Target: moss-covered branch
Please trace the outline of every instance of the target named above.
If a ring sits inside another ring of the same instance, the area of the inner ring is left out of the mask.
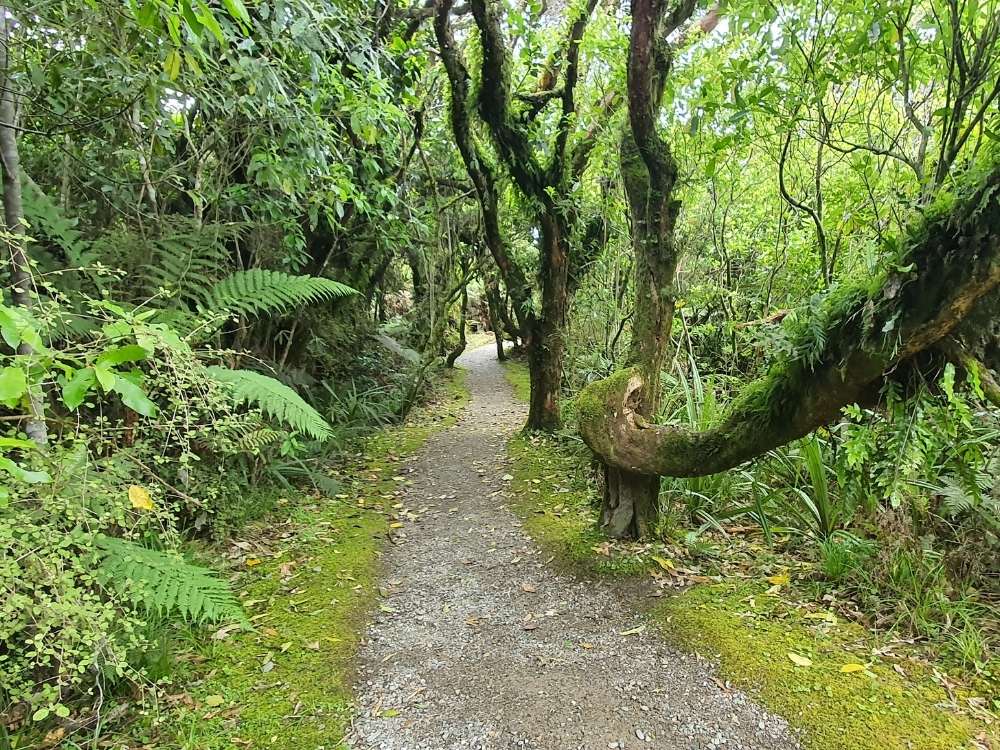
[[[1000,287],[1000,163],[994,158],[986,168],[968,176],[959,192],[941,196],[903,238],[895,261],[881,277],[865,284],[837,287],[828,294],[818,318],[792,320],[794,354],[774,364],[766,376],[746,387],[717,426],[699,433],[679,426],[650,424],[634,410],[634,396],[644,385],[639,369],[624,370],[582,391],[579,401],[580,431],[588,445],[609,465],[649,475],[698,476],[726,470],[800,437],[836,419],[845,405],[864,400],[896,364],[937,343],[960,324],[984,297]]]

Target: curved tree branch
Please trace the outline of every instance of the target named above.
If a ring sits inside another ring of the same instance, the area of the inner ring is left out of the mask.
[[[640,474],[674,476],[700,476],[726,470],[800,437],[836,419],[844,406],[864,400],[900,362],[937,343],[963,321],[985,297],[1000,288],[1000,163],[994,162],[979,179],[951,201],[941,199],[908,233],[893,268],[874,284],[830,290],[821,312],[822,340],[808,335],[813,326],[803,326],[793,356],[774,365],[766,376],[746,387],[717,426],[699,433],[679,426],[649,424],[636,410],[634,400],[645,379],[638,368],[626,369],[608,379],[590,386],[580,395],[580,430],[586,442],[607,464]]]

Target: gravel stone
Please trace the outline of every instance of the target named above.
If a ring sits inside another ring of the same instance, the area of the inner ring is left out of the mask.
[[[588,750],[648,748],[686,750],[713,748],[783,750],[801,747],[785,720],[765,711],[746,695],[720,687],[711,662],[670,648],[649,629],[635,635],[618,635],[642,623],[626,594],[603,582],[582,582],[553,569],[504,502],[505,440],[524,422],[524,406],[516,402],[492,346],[469,351],[458,363],[467,369],[472,401],[456,425],[432,436],[412,464],[404,505],[425,511],[394,536],[383,557],[383,601],[367,631],[360,650],[356,715],[348,742],[356,750]]]

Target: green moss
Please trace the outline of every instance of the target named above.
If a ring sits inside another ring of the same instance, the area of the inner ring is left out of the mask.
[[[916,666],[905,666],[913,676],[906,679],[862,649],[868,635],[862,628],[846,623],[831,624],[824,620],[771,619],[767,612],[778,599],[766,594],[764,586],[718,584],[698,586],[664,601],[653,613],[665,636],[682,647],[719,657],[722,675],[753,694],[796,727],[804,730],[804,746],[818,750],[850,747],[859,750],[889,750],[919,747],[923,750],[951,750],[967,746],[982,728],[967,718],[937,706],[948,699],[944,689],[922,675]],[[861,663],[869,667],[863,672],[841,673],[843,665]],[[787,654],[792,653],[810,659],[811,666],[797,666]]]
[[[948,696],[915,662],[902,662],[908,677],[899,676],[890,665],[870,656],[877,644],[869,632],[857,625],[804,617],[813,610],[765,593],[768,585],[743,582],[736,584],[704,583],[667,598],[649,614],[667,639],[682,647],[719,657],[722,675],[755,695],[761,702],[803,731],[805,747],[815,750],[918,748],[932,750],[970,747],[970,740],[983,730],[981,724],[941,706]],[[596,493],[590,480],[590,459],[575,443],[558,437],[521,434],[509,441],[508,449],[513,461],[512,503],[526,530],[558,563],[585,577],[646,575],[657,567],[650,554],[675,555],[656,551],[656,545],[608,545],[597,529]],[[867,672],[843,673],[841,667],[849,662],[869,665]],[[789,652],[810,658],[812,666],[798,667],[787,657]]]
[[[526,403],[530,400],[530,375],[527,366],[523,361],[509,359],[504,362],[504,368],[507,379],[513,387],[515,395],[517,399]]]
[[[339,473],[346,486],[338,496],[312,499],[241,535],[260,564],[244,565],[235,584],[256,630],[215,640],[206,633],[187,633],[192,642],[187,653],[180,655],[168,693],[178,697],[174,709],[153,716],[144,725],[142,741],[187,750],[221,750],[239,746],[293,750],[344,747],[341,741],[351,720],[353,663],[365,617],[377,598],[378,551],[389,522],[399,482],[394,468],[401,458],[416,451],[431,433],[453,423],[468,399],[464,372],[458,369],[444,378],[434,404],[417,412],[409,424],[378,433],[367,440],[362,454]]]
[[[632,575],[648,571],[652,564],[650,558],[607,546],[597,527],[597,499],[589,479],[589,457],[581,450],[572,451],[555,436],[536,434],[521,434],[509,441],[508,450],[513,459],[512,506],[521,518],[526,531],[561,565],[579,574],[588,576],[606,574]]]

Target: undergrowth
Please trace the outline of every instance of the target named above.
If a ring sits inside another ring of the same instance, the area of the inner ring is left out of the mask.
[[[170,678],[163,681],[157,704],[144,708],[144,719],[128,733],[128,740],[181,750],[212,750],[235,747],[302,748],[338,748],[349,724],[352,705],[353,662],[364,620],[375,601],[379,548],[392,524],[404,522],[396,505],[405,480],[399,463],[418,449],[430,434],[452,424],[468,399],[463,370],[447,375],[430,405],[418,410],[406,424],[377,433],[364,442],[362,450],[330,470],[331,478],[341,483],[343,490],[332,496],[316,494],[300,500],[282,499],[271,516],[246,529],[227,546],[203,549],[203,558],[222,558],[233,573],[235,587],[255,629],[247,633],[225,628],[213,634],[187,630],[176,632],[170,646],[172,666]]]
[[[524,521],[525,528],[560,564],[585,577],[612,576],[631,587],[643,588],[657,603],[648,614],[666,638],[681,647],[718,657],[722,676],[759,699],[804,732],[806,747],[821,750],[840,748],[923,748],[934,749],[986,746],[996,686],[971,676],[964,681],[945,674],[934,648],[883,631],[880,635],[840,615],[856,606],[817,586],[817,567],[834,564],[826,558],[818,562],[796,555],[792,537],[784,533],[769,547],[760,530],[745,529],[736,535],[709,530],[663,541],[636,543],[609,542],[597,530],[598,498],[588,451],[567,437],[521,433],[509,442],[512,505]],[[508,378],[523,401],[524,365],[514,361],[507,366]]]

